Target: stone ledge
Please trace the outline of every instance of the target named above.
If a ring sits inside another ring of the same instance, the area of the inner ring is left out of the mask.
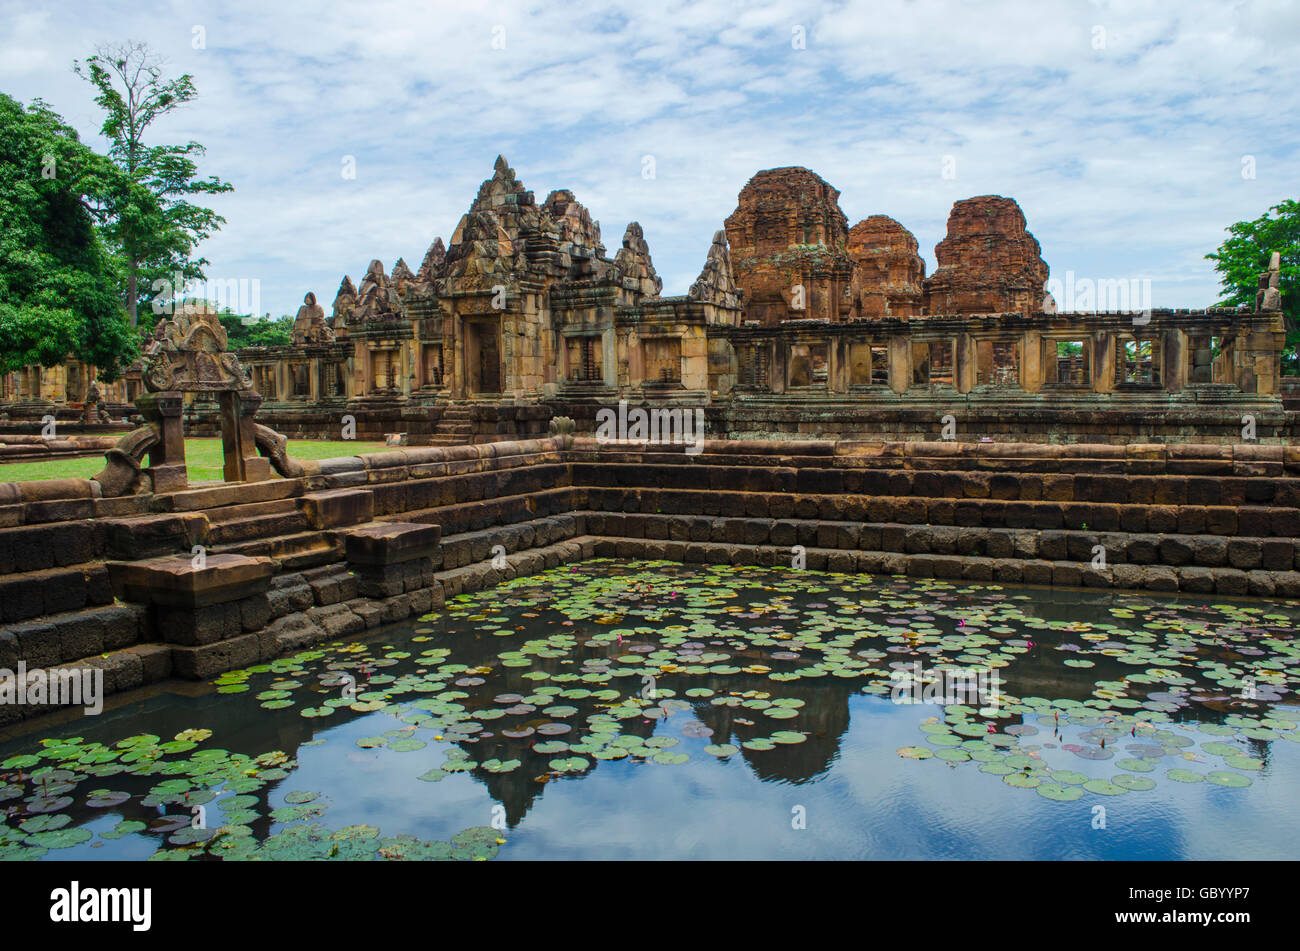
[[[204,559],[201,567],[196,565],[193,558],[181,556],[158,558],[137,562],[108,562],[108,569],[114,586],[124,600],[176,607],[201,607],[238,600],[267,590],[273,570],[271,559],[233,554],[212,554]]]
[[[435,554],[441,537],[441,527],[430,524],[386,521],[369,523],[345,530],[340,533],[344,540],[347,561],[353,564],[371,566],[395,564]]]

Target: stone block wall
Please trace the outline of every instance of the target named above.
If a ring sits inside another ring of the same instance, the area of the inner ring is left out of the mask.
[[[426,613],[449,597],[560,564],[597,556],[791,567],[797,545],[808,569],[1037,585],[1083,586],[1230,596],[1300,598],[1300,448],[1250,445],[1049,445],[934,442],[708,441],[697,456],[680,447],[558,438],[401,450],[320,461],[301,479],[203,487],[166,495],[99,500],[85,479],[0,486],[0,667],[100,666],[110,692],[173,676],[196,679]],[[10,707],[0,719],[42,712]]]

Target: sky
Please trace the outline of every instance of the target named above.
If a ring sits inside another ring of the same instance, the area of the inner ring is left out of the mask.
[[[622,2],[618,0],[313,3],[0,0],[0,91],[26,103],[42,97],[92,145],[105,148],[92,90],[71,68],[105,42],[144,41],[165,58],[169,74],[192,73],[200,96],[155,125],[152,143],[197,141],[207,148],[199,169],[234,184],[234,192],[206,199],[227,221],[201,248],[211,281],[247,281],[261,312],[292,315],[310,290],[328,307],[345,272],[357,283],[374,257],[390,271],[400,255],[414,271],[436,235],[447,241],[501,153],[540,202],[552,189],[569,188],[598,221],[611,258],[629,221],[641,222],[666,295],[686,293],[745,183],[758,169],[808,166],[837,188],[850,225],[871,214],[890,214],[916,234],[929,273],[954,200],[995,193],[1018,200],[1056,280],[1149,282],[1151,307],[1204,307],[1219,299],[1219,279],[1204,255],[1220,246],[1228,224],[1257,217],[1300,190],[1300,4],[1293,0],[914,0]]]

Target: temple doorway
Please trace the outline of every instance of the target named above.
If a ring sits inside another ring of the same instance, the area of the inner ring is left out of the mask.
[[[470,395],[485,394],[499,394],[502,389],[502,378],[499,341],[499,323],[495,320],[478,320],[465,322],[466,365],[468,372],[467,384]]]

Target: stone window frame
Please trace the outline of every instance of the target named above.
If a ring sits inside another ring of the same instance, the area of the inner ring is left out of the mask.
[[[771,343],[767,338],[754,341],[742,341],[733,345],[736,353],[736,389],[765,392],[771,390]]]
[[[1203,340],[1211,352],[1211,369],[1214,361],[1225,354],[1231,354],[1235,341],[1235,336],[1228,332],[1211,330],[1203,333],[1189,331],[1186,336],[1185,357],[1186,364],[1185,369],[1186,386],[1191,387],[1236,385],[1229,382],[1214,383],[1212,369],[1210,381],[1198,381],[1194,380],[1196,367],[1195,358],[1196,350],[1201,349],[1197,344]],[[1231,372],[1231,358],[1228,362],[1229,376]]]
[[[867,390],[882,391],[890,389],[890,346],[889,339],[879,340],[873,338],[850,341],[848,349],[850,366],[849,377],[851,390]],[[852,382],[852,365],[854,348],[866,347],[870,364],[868,368],[868,383]],[[883,367],[877,368],[875,358],[877,354],[883,355]],[[883,372],[883,377],[878,377],[879,372]]]
[[[787,388],[807,389],[819,387],[829,390],[829,372],[831,349],[831,341],[827,339],[811,339],[807,340],[794,340],[787,344],[786,355]],[[792,371],[796,346],[808,349],[809,365],[808,383],[797,384],[793,382]],[[818,380],[818,373],[814,361],[814,353],[820,349],[823,354],[823,376]]]
[[[311,372],[312,368],[309,360],[299,359],[287,361],[286,368],[289,386],[288,398],[294,400],[312,400]],[[305,384],[305,389],[300,392],[298,370],[302,370],[302,380]]]
[[[273,401],[278,399],[277,365],[273,363],[253,364],[250,368],[250,374],[253,380],[254,387],[264,400]]]
[[[604,331],[589,333],[573,333],[564,335],[566,354],[566,383],[583,385],[604,384]],[[570,358],[572,352],[571,345],[577,342],[580,363],[576,366]]]
[[[956,361],[957,357],[957,336],[941,335],[912,336],[909,340],[909,352],[911,359],[911,374],[908,388],[933,392],[957,391]],[[949,368],[949,380],[936,383],[931,370],[931,360],[935,345],[947,345],[950,359]],[[916,360],[916,346],[926,346],[926,360],[925,381],[918,380],[919,369]]]
[[[369,371],[369,394],[375,394],[401,392],[402,381],[400,377],[401,349],[398,345],[374,346],[368,351]],[[382,353],[386,355],[385,364],[385,378],[381,381],[375,377],[375,357]]]
[[[1023,368],[1024,362],[1024,342],[1021,336],[997,335],[999,336],[973,336],[975,352],[975,385],[1001,390],[1023,390],[1024,386]],[[981,379],[979,349],[983,344],[990,344],[993,350],[993,370],[997,370],[996,363],[997,347],[1002,346],[1010,346],[1015,354],[1015,368],[1014,379],[1003,382],[997,382]]]
[[[672,387],[681,386],[684,377],[682,345],[682,336],[678,334],[666,333],[660,333],[641,336],[638,341],[638,345],[641,349],[643,361],[643,366],[647,366],[646,375],[642,381],[644,386]],[[648,373],[648,363],[646,359],[649,354],[646,344],[652,342],[671,341],[677,344],[678,365],[676,376],[671,378],[651,377]]]
[[[1092,390],[1094,385],[1094,366],[1091,335],[1084,333],[1062,333],[1043,337],[1043,348],[1051,347],[1051,363],[1054,369],[1050,378],[1045,378],[1042,385],[1046,389]],[[1079,381],[1061,381],[1058,362],[1060,353],[1060,344],[1076,343],[1080,345],[1080,356],[1084,378]]]
[[[437,389],[445,386],[447,377],[445,366],[445,359],[444,346],[442,338],[425,338],[420,341],[420,368],[423,380],[422,388],[429,389]],[[429,362],[428,357],[431,351],[437,354],[437,381],[429,379]]]
[[[1117,390],[1164,390],[1166,380],[1163,339],[1159,333],[1142,334],[1127,332],[1122,332],[1114,334],[1114,358],[1115,368],[1114,385]],[[1126,355],[1128,343],[1141,344],[1149,344],[1150,350],[1151,378],[1147,380],[1131,380],[1125,378],[1125,367],[1129,362]]]

